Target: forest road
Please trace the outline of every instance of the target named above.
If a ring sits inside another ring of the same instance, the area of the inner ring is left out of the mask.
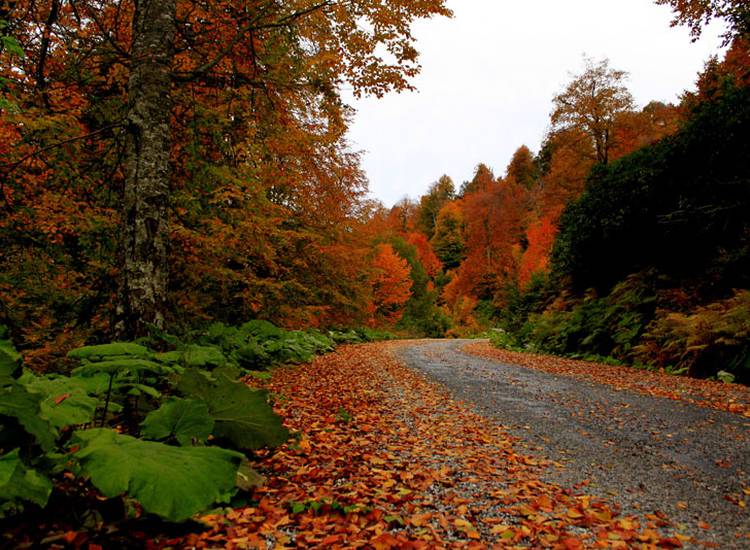
[[[403,363],[447,387],[455,398],[466,403],[480,414],[507,427],[510,433],[520,438],[529,453],[559,462],[565,467],[548,471],[547,480],[567,487],[589,480],[585,492],[595,494],[621,506],[624,514],[642,516],[659,512],[666,514],[673,530],[718,548],[750,548],[750,420],[739,415],[703,408],[684,402],[648,396],[578,379],[486,359],[463,352],[467,340],[435,341],[429,340],[399,346],[394,353]]]

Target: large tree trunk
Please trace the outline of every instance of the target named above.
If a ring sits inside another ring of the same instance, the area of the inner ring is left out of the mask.
[[[170,156],[171,68],[174,54],[173,45],[176,23],[176,0],[137,0],[133,24],[133,44],[131,54],[131,73],[128,89],[128,149],[122,223],[122,267],[116,331],[119,337],[132,337],[142,335],[149,324],[163,326],[168,276],[168,207],[170,174],[169,163]]]

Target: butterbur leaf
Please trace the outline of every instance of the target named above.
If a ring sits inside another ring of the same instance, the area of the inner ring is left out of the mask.
[[[21,368],[21,356],[14,348],[11,342],[7,340],[0,340],[0,384],[3,385],[18,374]]]
[[[105,373],[115,375],[122,373],[134,373],[144,371],[167,374],[172,372],[171,368],[159,364],[145,359],[131,358],[115,359],[89,363],[77,368],[73,370],[74,375],[81,376],[89,376],[101,373]]]
[[[137,396],[145,394],[155,399],[159,399],[161,397],[161,393],[157,390],[149,385],[136,383],[126,383],[119,386],[122,388],[131,388],[128,394]]]
[[[186,347],[182,352],[182,361],[185,366],[192,367],[219,367],[224,366],[228,361],[220,349],[210,346],[191,345]]]
[[[24,430],[35,438],[36,442],[46,451],[51,449],[54,444],[55,436],[48,422],[41,418],[41,407],[42,395],[30,393],[24,386],[14,381],[11,385],[0,389],[0,415],[15,418]]]
[[[145,511],[175,522],[183,521],[231,495],[235,488],[238,468],[244,457],[240,453],[213,447],[174,447],[162,443],[140,440],[108,429],[100,428],[76,432],[75,440],[82,448],[73,455],[79,462],[83,473],[90,477],[92,483],[104,496],[112,498],[126,494],[140,503]]]
[[[143,436],[150,439],[161,440],[173,437],[183,446],[190,446],[194,440],[205,441],[214,428],[214,419],[210,416],[207,404],[199,400],[172,398],[158,409],[148,414],[141,426]]]
[[[281,419],[268,404],[266,391],[253,390],[241,382],[234,382],[221,375],[211,380],[198,370],[188,370],[182,376],[178,384],[178,390],[188,396],[199,398],[208,404],[209,412],[215,421],[214,435],[227,439],[240,449],[258,449],[266,446],[275,447],[285,442],[289,436],[288,431],[283,427]]]
[[[32,502],[42,507],[46,505],[52,489],[52,484],[50,480],[32,469],[27,468],[20,458],[18,448],[0,457],[0,512],[4,507],[3,505],[17,501],[25,501]]]
[[[153,353],[145,347],[138,344],[123,342],[114,342],[106,344],[80,347],[71,351],[66,355],[71,358],[92,361],[101,361],[113,358],[124,358],[128,357],[133,358],[149,358],[153,356]]]
[[[93,420],[99,400],[89,394],[89,390],[92,386],[91,381],[77,378],[62,377],[39,377],[26,373],[19,380],[29,391],[41,395],[40,408],[40,416],[57,429],[72,425],[86,424]],[[106,389],[106,385],[102,386]]]

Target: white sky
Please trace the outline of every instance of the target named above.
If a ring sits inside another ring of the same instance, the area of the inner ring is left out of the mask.
[[[475,166],[482,161],[492,167],[498,176],[503,174],[513,152],[524,143],[536,153],[546,131],[553,96],[583,67],[583,53],[597,60],[608,56],[611,67],[630,72],[629,87],[640,107],[652,100],[675,102],[684,90],[691,89],[707,57],[720,51],[719,27],[710,27],[699,42],[692,44],[686,28],[670,28],[671,12],[668,7],[655,5],[651,0],[524,0],[516,3],[497,0],[447,0],[456,17],[419,21],[414,28],[423,72],[413,81],[419,91],[349,101],[358,110],[349,137],[354,149],[364,151],[363,166],[369,177],[371,195],[390,206],[405,196],[417,198],[444,173],[452,177],[457,186],[472,177]]]

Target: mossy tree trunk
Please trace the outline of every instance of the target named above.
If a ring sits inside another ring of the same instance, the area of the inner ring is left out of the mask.
[[[174,54],[173,43],[176,27],[176,0],[137,0],[133,24],[133,40],[131,52],[131,73],[128,86],[128,151],[122,217],[122,266],[116,332],[120,338],[130,338],[144,334],[148,324],[163,326],[168,276],[168,205],[170,185],[170,155],[171,73]]]

